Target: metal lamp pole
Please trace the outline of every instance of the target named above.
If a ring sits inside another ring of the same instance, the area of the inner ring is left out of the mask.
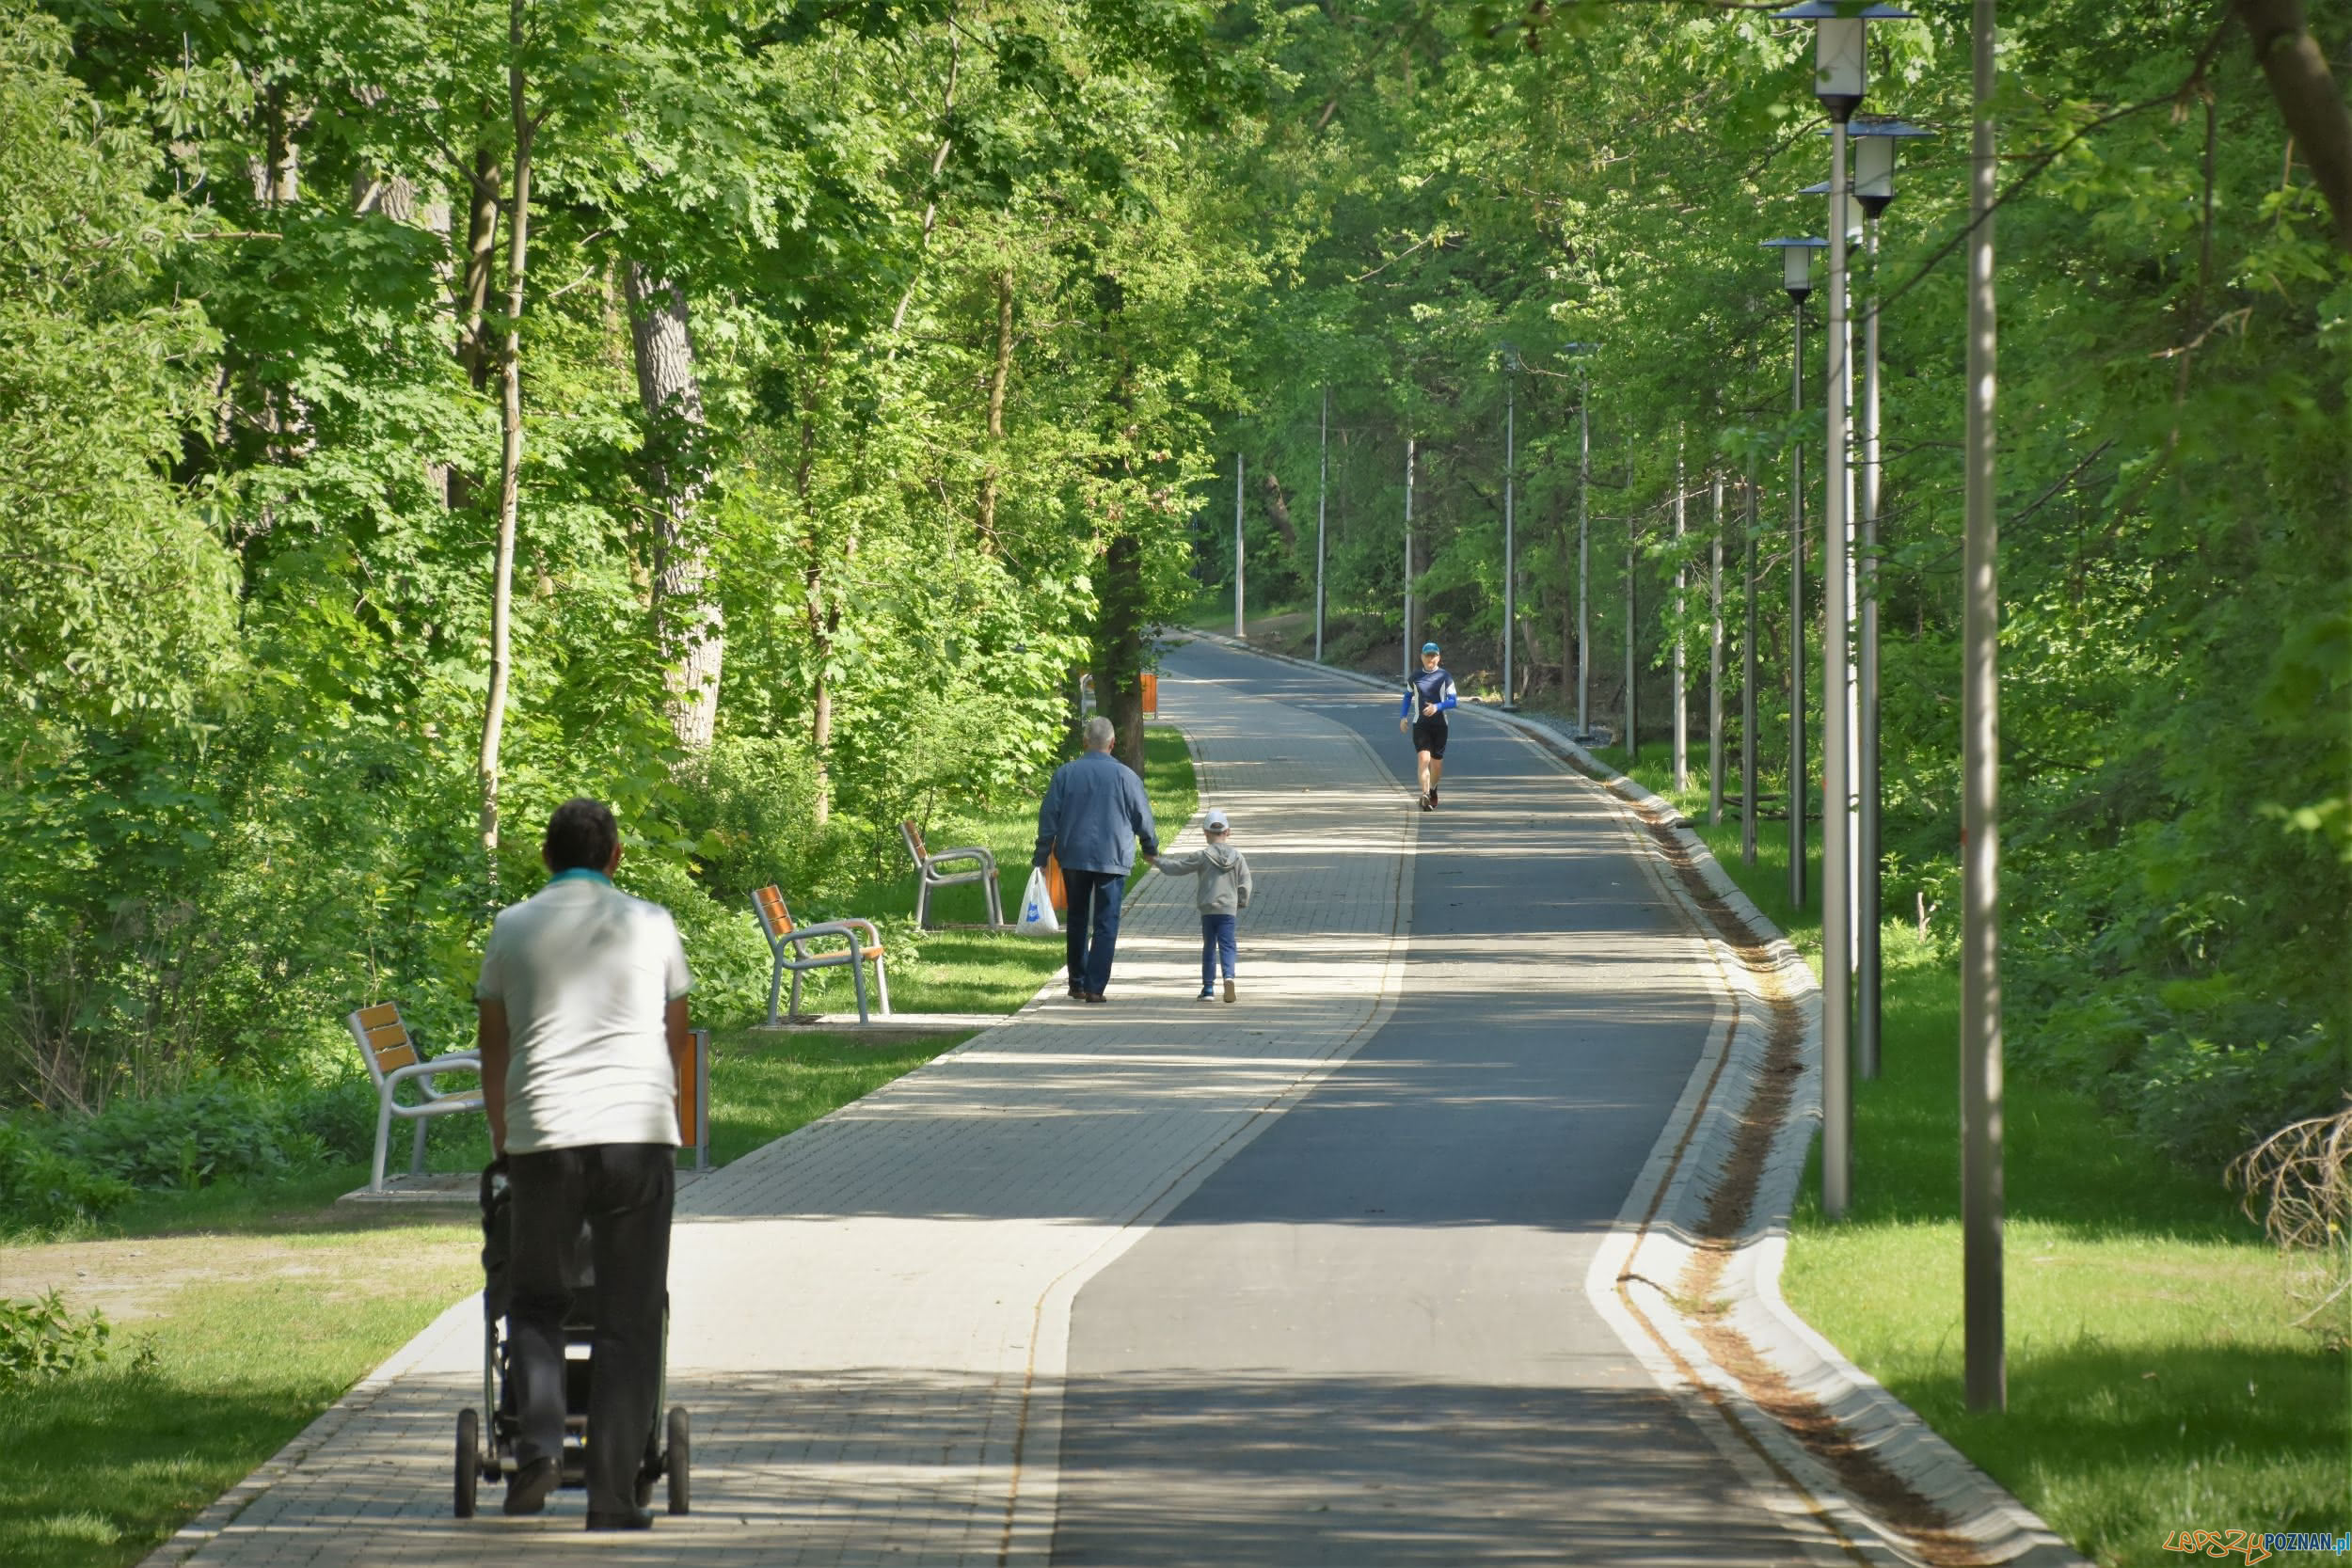
[[[1677,629],[1673,636],[1671,660],[1673,682],[1673,731],[1671,746],[1673,787],[1679,792],[1689,789],[1687,661],[1684,641]],[[1677,620],[1683,612],[1683,598],[1688,587],[1688,568],[1681,549],[1686,534],[1686,487],[1683,448],[1678,439],[1677,458],[1677,486],[1674,507],[1674,536],[1676,550],[1675,613]]]
[[[1789,616],[1789,709],[1788,785],[1788,889],[1791,906],[1803,908],[1806,892],[1804,656],[1804,449],[1801,440],[1790,448],[1789,551],[1790,557]],[[1811,254],[1829,243],[1814,236],[1766,241],[1763,247],[1779,249],[1784,264],[1784,289],[1791,300],[1795,340],[1792,366],[1792,414],[1802,414],[1804,404],[1804,305],[1811,291]]]
[[[1403,641],[1404,676],[1407,681],[1411,680],[1414,663],[1413,642],[1415,611],[1413,588],[1414,558],[1412,522],[1416,438],[1407,436],[1405,497],[1405,527]]]
[[[1881,440],[1880,308],[1875,290],[1881,219],[1895,197],[1894,174],[1899,140],[1929,134],[1892,117],[1857,117],[1850,130],[1855,140],[1855,197],[1865,212],[1873,292],[1864,309],[1863,392],[1859,411],[1860,499],[1858,527],[1857,776],[1855,780],[1857,879],[1854,915],[1856,963],[1854,1033],[1858,1076],[1867,1081],[1880,1077],[1882,1035],[1882,893],[1880,710],[1880,618],[1877,534],[1883,476]]]
[[[1237,451],[1234,522],[1234,635],[1237,640],[1246,639],[1245,608],[1244,483],[1245,472],[1245,457]]]
[[[1577,610],[1577,738],[1581,742],[1590,742],[1589,705],[1591,681],[1589,591],[1589,498],[1591,465],[1588,367],[1580,359],[1579,423],[1580,433]],[[1597,345],[1581,341],[1564,345],[1565,351],[1582,356],[1591,352]]]
[[[1741,724],[1742,778],[1741,847],[1743,864],[1754,867],[1757,854],[1757,793],[1758,789],[1757,660],[1758,610],[1756,564],[1759,496],[1751,475],[1742,479],[1745,501]]]
[[[1506,366],[1506,439],[1503,521],[1503,607],[1502,661],[1502,705],[1506,710],[1515,705],[1513,642],[1516,621],[1515,492],[1515,392],[1518,360],[1515,349],[1506,343],[1503,350]]]
[[[1963,579],[1963,939],[1961,1015],[1963,1151],[1964,1386],[1967,1405],[1976,1411],[2006,1406],[2003,1256],[2003,1042],[1998,956],[1997,729],[1998,574],[1994,479],[1995,316],[1993,228],[1996,170],[1992,103],[1994,82],[1994,0],[1973,0],[1974,110],[1968,280]]]
[[[1328,467],[1328,389],[1327,382],[1322,391],[1319,463],[1315,575],[1314,658],[1317,663],[1323,662],[1326,616],[1326,585],[1325,581]]]
[[[1850,624],[1848,420],[1851,399],[1847,265],[1848,124],[1867,91],[1867,29],[1869,19],[1901,19],[1913,14],[1889,5],[1853,6],[1851,0],[1809,0],[1774,17],[1815,24],[1815,95],[1832,119],[1825,501],[1825,580],[1823,784],[1822,1014],[1823,1112],[1821,1201],[1826,1216],[1842,1218],[1851,1202],[1851,802],[1849,792]]]
[[[1625,644],[1625,683],[1623,707],[1625,733],[1623,743],[1629,767],[1639,758],[1637,657],[1638,604],[1636,577],[1638,515],[1629,511],[1626,514],[1625,597],[1626,640]]]
[[[1724,483],[1719,469],[1711,475],[1711,528],[1709,578],[1710,626],[1708,703],[1708,825],[1719,826],[1723,817],[1725,774],[1723,685],[1724,658],[1723,530]]]

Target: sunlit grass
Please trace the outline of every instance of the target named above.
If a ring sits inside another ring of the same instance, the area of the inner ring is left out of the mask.
[[[1819,1209],[1818,1153],[1798,1203],[1783,1289],[1792,1306],[1854,1360],[2099,1564],[2141,1565],[2178,1560],[2161,1545],[2173,1529],[2342,1530],[2352,1519],[2352,1391],[2344,1358],[2296,1328],[2280,1261],[2211,1172],[2184,1170],[2107,1121],[2084,1095],[2012,1074],[2005,1099],[2005,1299],[2009,1409],[1998,1415],[1969,1414],[1963,1394],[1958,1102],[1958,990],[1955,965],[1899,918],[1884,925],[1883,1076],[1855,1085],[1854,1203],[1846,1220],[1830,1223]],[[1740,863],[1738,822],[1705,826],[1705,748],[1692,747],[1693,792],[1673,796],[1664,747],[1646,747],[1634,779],[1677,803],[1729,873],[1820,970],[1818,823],[1807,909],[1788,903],[1786,821],[1760,823],[1758,864]]]

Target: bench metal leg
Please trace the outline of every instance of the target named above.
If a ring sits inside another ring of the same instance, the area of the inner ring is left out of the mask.
[[[412,1149],[411,1176],[423,1176],[425,1167],[425,1148],[429,1119],[420,1117],[415,1119],[415,1127]]]
[[[385,1189],[387,1158],[389,1130],[392,1117],[389,1095],[380,1095],[378,1123],[373,1147],[370,1192],[382,1193]]]
[[[988,911],[993,926],[1000,927],[1005,925],[1002,911],[1000,879],[995,870],[992,868],[984,881]]]
[[[879,991],[881,1015],[886,1018],[893,1016],[888,991],[884,958],[877,958],[874,961],[874,972]]]
[[[862,1024],[868,1022],[868,1010],[863,961],[853,953],[849,966],[851,971],[858,1016]]]
[[[794,968],[790,995],[790,1018],[796,1021],[801,1017],[801,998],[803,977],[802,971]]]
[[[767,1022],[771,1027],[779,1023],[777,1006],[784,969],[783,963],[779,960],[774,967],[768,999]]]

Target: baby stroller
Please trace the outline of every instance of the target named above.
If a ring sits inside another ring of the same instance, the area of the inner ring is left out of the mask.
[[[505,1316],[511,1294],[510,1194],[502,1157],[485,1169],[479,1189],[484,1232],[485,1307],[484,1407],[491,1413],[485,1434],[480,1411],[469,1407],[459,1412],[455,1445],[454,1513],[461,1518],[474,1516],[479,1480],[506,1483],[516,1472],[519,1424],[510,1364],[512,1343]],[[573,1306],[565,1320],[565,1433],[558,1484],[577,1488],[585,1485],[585,1441],[596,1298],[585,1230],[572,1261]],[[667,1479],[667,1513],[681,1516],[690,1511],[690,1434],[688,1411],[675,1406],[649,1438],[637,1481],[636,1504],[650,1507],[655,1481]],[[664,1303],[663,1386],[655,1402],[658,1410],[666,1400],[667,1307]]]

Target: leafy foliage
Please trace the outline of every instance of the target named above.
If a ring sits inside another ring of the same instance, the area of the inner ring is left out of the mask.
[[[102,1363],[108,1358],[112,1327],[99,1310],[77,1318],[65,1306],[59,1292],[53,1289],[42,1297],[24,1300],[0,1299],[0,1390],[64,1376]]]

